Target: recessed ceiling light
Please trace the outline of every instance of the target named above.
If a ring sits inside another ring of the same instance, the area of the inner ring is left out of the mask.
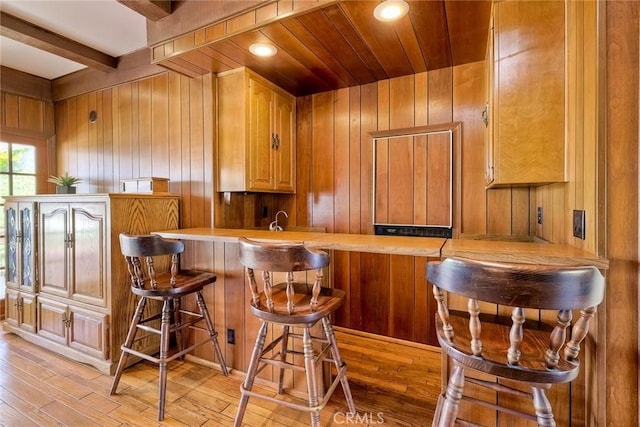
[[[409,9],[409,5],[403,0],[386,0],[378,4],[374,10],[374,16],[377,20],[385,22],[389,22],[397,20],[401,18],[406,15]]]
[[[254,43],[249,46],[249,51],[254,55],[262,57],[269,57],[275,55],[277,52],[277,48],[271,44],[263,43]]]

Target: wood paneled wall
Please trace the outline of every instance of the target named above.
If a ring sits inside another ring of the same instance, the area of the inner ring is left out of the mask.
[[[43,192],[47,187],[46,178],[53,173],[54,167],[51,160],[55,158],[54,131],[54,105],[51,98],[51,85],[50,81],[15,70],[0,66],[0,139],[4,141],[29,144],[35,146],[37,151],[37,170],[42,173],[38,175],[36,186],[37,192]]]
[[[48,139],[54,135],[54,112],[51,87],[51,81],[5,67],[0,67],[0,133],[27,137]]]
[[[591,384],[576,409],[593,408],[590,425],[637,425],[640,417],[638,354],[639,297],[640,269],[639,233],[640,223],[638,185],[640,181],[638,142],[640,138],[639,114],[640,12],[638,2],[613,1],[603,2],[567,2],[568,26],[576,31],[569,33],[567,50],[568,112],[567,146],[568,160],[568,183],[538,187],[532,194],[532,204],[543,207],[546,219],[541,227],[536,225],[536,235],[550,241],[569,244],[607,257],[611,265],[607,273],[607,293],[594,328],[598,344],[593,358],[586,359],[583,371],[595,377],[580,380]],[[572,209],[584,209],[586,213],[586,240],[575,238],[572,232]],[[602,396],[615,397],[606,399],[606,404],[602,405]]]
[[[461,224],[454,224],[460,233],[479,234],[529,235],[529,189],[500,189],[485,191],[483,183],[483,129],[481,114],[484,103],[484,61],[298,98],[297,110],[298,117],[297,140],[297,192],[294,203],[296,224],[327,228],[328,232],[373,234],[372,209],[373,157],[371,131],[462,121],[462,185]],[[423,276],[426,259],[402,256],[334,252],[334,286],[347,290],[347,303],[337,314],[336,324],[373,333],[421,342],[433,342],[431,319],[432,301]],[[440,213],[437,206],[430,206],[424,216],[437,218]]]
[[[607,124],[602,133],[606,142],[602,156],[606,161],[606,174],[607,192],[599,194],[598,202],[605,205],[604,231],[598,237],[605,242],[606,254],[610,262],[610,268],[607,273],[607,289],[604,303],[599,308],[601,317],[605,320],[599,323],[601,360],[605,367],[599,386],[600,396],[607,395],[604,406],[597,400],[599,409],[597,425],[638,425],[640,420],[639,394],[640,374],[639,366],[640,320],[639,316],[640,252],[640,82],[640,6],[639,2],[609,1],[599,11],[603,16],[602,29],[606,29],[606,56],[600,56],[602,69],[606,74],[606,86],[601,94],[607,100],[601,104],[603,111],[602,121]]]
[[[121,179],[152,176],[170,178],[170,192],[181,196],[181,227],[211,226],[211,201],[213,193],[213,132],[215,121],[212,75],[191,79],[172,72],[165,72],[158,75],[113,87],[76,96],[57,102],[55,106],[57,141],[57,172],[67,171],[85,181],[78,186],[78,192],[118,192]],[[89,111],[97,111],[97,119],[93,124],[89,120]]]
[[[77,188],[79,192],[118,192],[120,179],[142,176],[170,177],[170,191],[181,195],[181,227],[208,226],[212,224],[212,204],[216,212],[216,225],[243,227],[264,225],[277,210],[284,209],[290,214],[288,225],[324,227],[330,232],[372,233],[372,142],[369,131],[462,121],[462,183],[461,224],[454,224],[459,232],[474,234],[529,234],[529,189],[499,189],[485,192],[483,184],[483,129],[481,114],[483,104],[484,62],[470,64],[299,98],[297,108],[297,194],[293,196],[232,194],[229,200],[213,192],[212,178],[214,125],[214,76],[191,79],[169,72],[117,86],[72,97],[56,103],[57,169],[76,175],[86,181]],[[411,257],[339,253],[334,254],[335,285],[348,290],[348,302],[338,315],[338,324],[370,332],[422,342],[428,341],[431,299],[424,281],[425,259]],[[97,111],[97,122],[89,123],[89,111]],[[264,206],[269,214],[267,218],[261,217]]]
[[[599,147],[599,131],[603,125],[597,115],[598,91],[593,89],[598,87],[599,70],[598,49],[597,3],[590,2],[567,2],[566,7],[567,26],[566,49],[566,91],[567,95],[566,122],[567,183],[555,184],[534,188],[532,195],[532,217],[537,207],[543,207],[543,224],[535,224],[535,235],[553,243],[565,243],[595,253],[599,250],[598,229],[602,206],[598,204],[598,194],[602,187],[601,182],[603,178]],[[574,209],[586,210],[586,240],[573,237],[573,218],[572,213]]]

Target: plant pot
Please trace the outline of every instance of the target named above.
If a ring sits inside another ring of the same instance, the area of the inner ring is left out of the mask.
[[[76,194],[76,187],[60,186],[56,186],[56,194]]]

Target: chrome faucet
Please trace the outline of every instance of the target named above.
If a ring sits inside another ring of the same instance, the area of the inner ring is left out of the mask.
[[[288,218],[288,214],[283,210],[281,210],[277,212],[275,216],[275,220],[270,223],[269,228],[270,231],[274,231],[279,232],[284,230],[278,223],[278,218],[279,214],[283,213],[285,217]]]

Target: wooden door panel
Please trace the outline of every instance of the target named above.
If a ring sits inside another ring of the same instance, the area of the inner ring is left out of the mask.
[[[35,333],[37,328],[37,311],[36,296],[22,293],[20,298],[21,300],[21,323],[20,327],[25,330]]]
[[[18,327],[21,321],[19,307],[20,301],[19,296],[20,298],[19,292],[15,290],[7,288],[6,291],[6,316],[5,320],[7,324]]]
[[[68,262],[67,242],[68,234],[68,207],[66,204],[54,203],[40,203],[40,220],[39,218],[40,229],[39,234],[40,238],[39,243],[40,264],[41,272],[40,278],[41,284],[41,291],[65,297],[69,296],[69,287],[67,278]]]
[[[73,299],[99,305],[106,305],[105,253],[104,249],[106,245],[105,238],[106,226],[105,222],[106,208],[103,203],[71,205],[71,228],[73,239],[73,243],[71,247],[72,270],[73,274],[71,292]]]
[[[254,79],[250,79],[249,114],[249,120],[248,124],[249,132],[249,142],[250,146],[249,155],[250,172],[249,183],[250,189],[255,190],[271,190],[274,188],[272,166],[273,168],[272,157],[273,152],[271,143],[272,133],[271,117],[272,99],[272,91],[264,85]]]
[[[67,326],[68,320],[67,305],[39,297],[37,315],[38,323],[37,333],[42,336],[53,341],[66,345],[67,343]]]
[[[106,360],[108,357],[107,344],[109,341],[107,335],[108,328],[107,315],[81,309],[74,307],[69,308],[70,313],[71,325],[69,332],[69,346],[88,354]]]
[[[275,151],[275,185],[277,190],[284,191],[295,191],[295,138],[294,134],[295,118],[295,100],[292,98],[288,98],[276,93],[274,101],[274,130],[277,137],[277,145]]]

